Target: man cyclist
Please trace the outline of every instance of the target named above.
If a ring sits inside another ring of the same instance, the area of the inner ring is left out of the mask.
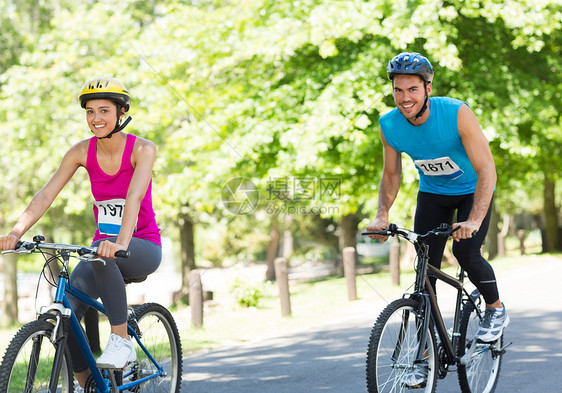
[[[388,214],[400,188],[402,167],[401,153],[408,153],[417,168],[420,178],[414,226],[415,233],[424,233],[445,222],[452,225],[455,211],[457,215],[454,227],[460,227],[454,234],[453,254],[486,301],[486,312],[476,336],[480,341],[491,342],[497,340],[510,321],[499,295],[493,267],[481,256],[480,249],[488,230],[492,201],[496,180],[495,164],[487,141],[474,114],[466,103],[449,97],[430,97],[434,70],[428,59],[418,53],[403,52],[391,59],[387,67],[387,74],[393,85],[393,97],[397,107],[380,118],[380,137],[383,145],[384,167],[379,189],[379,199],[376,217],[367,227],[367,231],[379,231],[389,227]],[[439,268],[447,239],[433,236],[428,242],[430,263]],[[404,376],[404,384],[410,387],[416,387],[423,384],[427,375],[427,365],[423,365]],[[371,236],[385,241],[387,237]]]

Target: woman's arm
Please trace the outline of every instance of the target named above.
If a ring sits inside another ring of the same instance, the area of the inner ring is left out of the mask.
[[[85,166],[85,159],[87,151],[87,142],[82,141],[71,147],[64,156],[57,170],[43,188],[37,192],[16,223],[8,235],[0,238],[0,249],[6,250],[15,248],[16,244],[27,231],[41,218],[60,192],[72,177],[76,171],[81,166]]]

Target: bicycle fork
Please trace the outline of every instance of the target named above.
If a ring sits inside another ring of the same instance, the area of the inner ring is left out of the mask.
[[[54,357],[52,373],[51,375],[49,389],[50,392],[55,392],[58,384],[59,375],[62,367],[62,363],[64,352],[66,346],[67,336],[64,332],[64,323],[61,316],[57,314],[56,318],[56,322],[51,339],[51,340],[56,347],[55,357]]]
[[[426,299],[420,298],[420,309],[414,310],[413,315],[418,330],[417,334],[419,339],[419,345],[414,363],[418,363],[422,361],[426,347],[427,338],[427,332],[429,328],[428,316],[429,314],[429,303]],[[403,343],[407,336],[410,316],[411,312],[407,311],[402,314],[402,320],[396,344],[391,358],[395,363],[399,359]],[[422,321],[422,325],[420,327],[420,321]]]
[[[52,367],[49,385],[49,392],[56,392],[59,378],[62,367],[64,353],[69,332],[71,310],[63,305],[64,289],[69,277],[61,272],[59,278],[54,302],[51,305],[41,308],[41,313],[39,318],[54,320],[54,326],[49,340],[52,342],[56,349]],[[39,357],[40,343],[35,343],[32,352],[32,356]],[[61,256],[68,262],[68,253]]]

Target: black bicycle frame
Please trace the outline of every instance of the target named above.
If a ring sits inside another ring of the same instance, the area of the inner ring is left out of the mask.
[[[430,327],[428,315],[430,312],[435,328],[437,331],[445,352],[447,364],[453,365],[459,361],[459,359],[454,352],[457,347],[457,343],[463,299],[468,299],[475,307],[478,313],[478,308],[474,300],[464,287],[464,280],[465,274],[463,269],[460,270],[458,279],[429,264],[428,250],[429,246],[422,242],[418,242],[418,273],[416,278],[415,291],[410,297],[419,300],[420,304],[419,314],[423,315],[423,325],[421,333],[420,342],[416,358],[416,362],[421,362],[427,340],[427,333]],[[438,304],[436,295],[428,276],[434,277],[443,282],[457,289],[457,296],[452,331],[453,333],[450,339]]]

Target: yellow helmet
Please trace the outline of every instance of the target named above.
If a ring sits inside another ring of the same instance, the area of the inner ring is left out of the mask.
[[[122,106],[125,110],[126,113],[130,109],[131,96],[124,85],[116,78],[108,77],[96,77],[86,82],[82,88],[79,98],[82,108],[85,108],[87,101],[95,99],[108,99],[113,101]]]

